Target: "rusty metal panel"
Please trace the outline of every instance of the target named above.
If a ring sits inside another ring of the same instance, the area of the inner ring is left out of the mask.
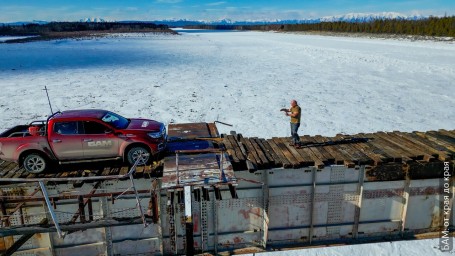
[[[113,241],[134,240],[145,239],[149,238],[158,239],[159,235],[159,225],[153,224],[148,225],[150,226],[145,227],[141,224],[137,225],[130,225],[126,228],[123,226],[111,227],[111,229],[112,237]]]
[[[388,182],[368,182],[364,183],[364,189],[362,203],[362,208],[360,214],[360,221],[394,220],[401,220],[404,185],[404,181],[390,181]],[[378,226],[378,231],[382,228]]]
[[[388,233],[401,230],[400,229],[400,221],[395,221],[391,222],[387,222],[369,223],[363,223],[359,224],[359,229],[358,231],[361,236],[372,236],[377,235],[381,233]]]
[[[182,124],[169,124],[168,127],[168,138],[170,141],[175,140],[184,139],[205,138],[209,138],[217,136],[214,133],[212,137],[212,135],[209,127],[207,123],[184,123]]]
[[[424,229],[435,228],[442,225],[440,222],[439,212],[440,199],[440,179],[430,179],[428,180],[412,180],[410,186],[410,193],[405,223],[405,228],[410,229]]]
[[[99,242],[99,243],[82,245],[60,248],[55,248],[53,249],[54,253],[54,255],[59,256],[78,256],[82,254],[85,255],[106,255],[105,243]]]
[[[277,169],[265,170],[261,170],[268,172],[269,179],[267,184],[271,187],[284,186],[298,185],[303,184],[311,184],[312,175],[311,172],[311,168],[296,169],[292,169],[276,168]],[[236,171],[236,175],[240,174]]]
[[[297,187],[287,188],[283,187],[270,189],[269,206],[269,228],[274,229],[274,228],[297,227],[310,225],[311,209],[311,186],[303,186],[301,187]]]
[[[114,255],[147,255],[160,254],[160,243],[158,239],[152,238],[151,239],[135,240],[134,239],[121,241],[117,242],[114,241],[113,247],[113,251]]]
[[[238,193],[243,190],[248,191],[250,188],[254,190],[263,186],[261,185],[262,179],[262,172],[267,171],[268,170],[259,170],[251,174],[249,171],[236,171],[235,174],[237,178],[238,189]],[[248,195],[246,195],[242,197],[248,197]],[[254,198],[257,195],[253,195]],[[272,178],[273,179],[268,179],[270,180],[274,179]]]
[[[217,239],[218,239],[218,245],[217,245],[219,250],[230,250],[238,248],[242,248],[256,246],[260,246],[261,242],[261,232],[257,231],[252,231],[254,232],[250,232],[231,234],[227,234],[219,235]]]
[[[55,255],[52,250],[48,247],[44,248],[40,248],[17,251],[12,255],[19,256],[53,256]]]
[[[64,239],[57,237],[59,236],[55,233],[50,233],[51,239],[53,241],[53,245],[56,247],[60,247],[75,246],[85,244],[92,244],[104,241],[105,234],[104,233],[104,228],[99,228],[97,229],[92,229],[84,231],[79,231],[74,233],[68,234]]]
[[[220,183],[235,183],[236,180],[232,166],[228,158],[227,154],[223,153],[218,154],[214,153],[207,153],[203,154],[192,154],[188,155],[184,154],[180,154],[177,156],[172,156],[164,158],[164,166],[162,182],[162,188],[166,189],[178,187],[182,187],[185,185],[193,185],[191,186],[200,185],[210,185]]]
[[[309,233],[310,229],[308,228],[301,228],[293,229],[287,228],[285,229],[276,229],[269,230],[267,243],[270,244],[284,244],[289,243],[304,242],[308,242],[309,240]]]
[[[232,199],[218,201],[216,202],[218,209],[218,232],[220,233],[258,230],[262,229],[263,217],[262,198],[254,198]],[[209,230],[213,230],[212,229],[209,224]]]

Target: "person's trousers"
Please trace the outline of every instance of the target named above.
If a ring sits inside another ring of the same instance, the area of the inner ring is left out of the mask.
[[[291,127],[291,131],[292,143],[294,143],[295,144],[300,142],[300,139],[298,135],[298,128],[300,127],[300,123],[290,123]]]

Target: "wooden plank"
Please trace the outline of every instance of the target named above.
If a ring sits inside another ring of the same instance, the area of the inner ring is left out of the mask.
[[[25,169],[21,168],[20,169],[16,171],[15,176],[14,174],[13,178],[19,178],[25,171],[26,173]]]
[[[335,164],[335,157],[334,157],[322,146],[317,146],[318,151],[323,155],[323,162],[326,164],[330,165]],[[308,143],[319,144],[314,137],[312,137],[308,135],[305,135],[300,137],[304,144],[305,142]]]
[[[306,166],[314,166],[318,168],[319,169],[321,169],[325,167],[325,165],[324,160],[323,162],[324,157],[319,151],[312,147],[302,147],[298,149],[295,150],[303,156],[305,155],[303,164]]]
[[[255,150],[257,154],[263,165],[264,166],[260,166],[265,169],[269,169],[270,167],[269,159],[267,158],[261,148],[258,144],[256,140],[258,138],[249,138],[249,141]]]
[[[408,140],[394,132],[390,132],[386,134],[392,139],[401,145],[405,146],[408,148],[413,150],[413,152],[417,152],[423,156],[423,160],[427,162],[430,161],[434,161],[435,159],[436,158],[432,155],[430,155],[426,149],[427,148],[423,148],[419,145],[413,143],[413,142]]]
[[[275,143],[277,146],[281,151],[284,156],[291,164],[293,168],[296,168],[300,167],[300,163],[299,162],[287,148],[284,143],[279,139],[281,138],[272,138]],[[286,144],[288,144],[287,142]]]
[[[218,131],[217,127],[215,123],[207,123],[208,129],[210,133],[210,135],[212,138],[216,138],[220,137],[220,135]]]
[[[272,157],[273,161],[273,165],[276,166],[281,166],[284,164],[281,161],[280,157],[278,157],[278,156],[267,141],[264,139],[260,139],[261,143],[264,147],[270,156]]]
[[[255,169],[258,168],[258,160],[256,158],[255,154],[253,152],[254,150],[251,145],[247,145],[246,138],[245,140],[242,136],[239,140],[245,148],[246,150],[247,156],[247,160],[248,160],[254,165]]]
[[[144,171],[145,166],[138,166],[137,165],[136,170],[134,174],[134,177],[138,178],[143,177]],[[113,170],[110,175],[118,175],[120,171],[120,168],[112,168]]]
[[[325,150],[332,156],[334,164],[339,165],[344,165],[344,156],[337,152],[334,146],[323,146],[321,147]],[[329,140],[328,139],[320,135],[317,135],[312,138],[318,143],[324,144],[325,143]]]
[[[354,143],[351,145],[366,155],[371,159],[373,160],[373,165],[380,165],[387,162],[393,161],[393,158],[384,155],[383,152],[375,148],[371,145],[368,144],[368,141],[364,142],[360,142]]]
[[[447,130],[443,129],[439,129],[438,132],[438,133],[442,134],[446,136],[448,136],[454,139],[455,139],[455,131],[451,132]]]
[[[412,133],[415,134],[423,138],[431,141],[436,144],[445,148],[446,148],[446,150],[452,153],[455,153],[455,149],[453,145],[444,141],[433,135],[428,133],[418,132],[416,131]]]
[[[298,153],[294,146],[290,146],[289,144],[290,142],[289,138],[279,138],[279,139],[287,149],[287,151],[291,153],[294,158],[299,162],[298,166],[300,167],[303,166],[303,162],[305,161],[302,156]]]
[[[429,131],[424,134],[428,137],[434,138],[436,143],[443,145],[452,151],[455,151],[455,139],[452,138],[448,136],[443,135],[433,131]],[[417,133],[419,133],[418,131]]]
[[[364,135],[371,138],[372,139],[367,142],[370,144],[386,153],[386,154],[394,159],[394,162],[400,163],[404,161],[406,162],[413,161],[413,160],[403,155],[403,153],[398,151],[394,148],[391,147],[385,142],[371,133],[369,133]]]
[[[228,138],[225,136],[223,139],[223,143],[225,147],[227,153],[230,157],[231,159],[234,163],[238,163],[240,162],[237,156],[233,146],[232,145]],[[229,135],[228,135],[226,136],[231,136]]]
[[[413,139],[421,141],[421,142],[426,144],[429,145],[435,149],[446,152],[451,155],[453,156],[453,153],[455,153],[446,147],[438,143],[437,143],[430,138],[431,139],[424,137],[420,136],[415,133],[409,133],[407,134],[413,138]]]
[[[387,134],[383,132],[379,132],[375,134],[377,135],[377,136],[385,141],[395,148],[396,148],[402,151],[407,156],[415,160],[423,160],[424,156],[424,153],[413,149],[408,147],[407,146],[402,144],[404,142],[398,142],[398,141]]]
[[[129,168],[125,166],[124,166],[120,168],[119,175],[125,175],[129,172]]]
[[[237,158],[238,158],[240,162],[245,161],[247,158],[247,153],[243,144],[243,143],[240,142],[240,138],[242,138],[244,137],[240,134],[233,136],[229,136],[228,138],[234,148],[234,149],[236,152]]]
[[[273,150],[276,155],[277,155],[281,162],[283,167],[286,168],[291,168],[292,166],[292,165],[288,159],[286,157],[273,139],[267,139],[267,142]]]
[[[256,143],[259,147],[260,149],[268,160],[269,164],[270,169],[271,168],[275,166],[275,161],[276,161],[274,157],[272,156],[271,152],[274,152],[270,150],[265,146],[265,142],[266,143],[264,139],[254,138],[254,139]]]
[[[353,145],[356,143],[349,143],[345,144],[340,144],[340,147],[352,156],[353,156],[356,162],[360,165],[371,165],[375,164],[376,161],[371,158],[367,155],[365,154],[355,146]],[[356,137],[354,137],[340,134],[337,134],[336,137],[337,139],[341,140],[352,139]]]
[[[309,154],[312,153],[311,149],[310,149],[307,147],[301,147],[298,149],[295,150],[300,154],[303,159],[303,163],[302,163],[304,167],[311,166],[315,166],[315,161],[313,157]]]
[[[347,168],[353,168],[357,165],[360,165],[360,159],[361,159],[358,153],[359,152],[354,151],[351,149],[347,149],[344,144],[336,142],[343,139],[339,137],[329,137],[330,140],[334,143],[336,148],[339,152],[345,156],[345,165],[349,167]],[[346,160],[350,161],[350,163],[346,163]]]
[[[108,176],[111,170],[109,167],[105,167],[102,172],[101,175],[102,176]]]
[[[328,162],[318,148],[314,146],[302,146],[301,148],[296,150],[303,156],[303,157],[308,163],[312,162],[314,163],[308,165],[310,165],[315,166],[320,169],[326,167],[324,166],[329,164]],[[301,136],[301,142],[303,142],[303,144],[308,144],[310,139],[308,138],[311,138],[307,135],[305,136]]]
[[[17,166],[17,164],[12,162],[7,162],[8,164],[4,167],[3,168],[0,172],[0,176],[2,176],[2,177],[6,175],[6,174]]]
[[[442,161],[447,161],[453,159],[453,156],[447,151],[445,147],[442,147],[435,143],[429,140],[423,138],[415,134],[411,133],[398,132],[397,134],[410,141],[423,147],[435,157]]]
[[[355,166],[355,164],[353,160],[352,161],[353,157],[342,149],[340,146],[335,143],[335,144],[326,147],[331,149],[331,153],[334,157],[335,155],[339,156],[337,157],[342,159],[342,162],[339,164],[342,164],[348,167],[349,168],[354,168]],[[331,138],[323,137],[321,136],[320,138],[322,142],[327,143],[332,142],[333,144],[333,140]]]
[[[229,153],[232,157],[234,162],[238,163],[241,161],[240,159],[243,155],[237,143],[237,142],[233,141],[235,140],[234,136],[230,135],[226,135],[223,142],[224,142],[228,151],[228,155]]]

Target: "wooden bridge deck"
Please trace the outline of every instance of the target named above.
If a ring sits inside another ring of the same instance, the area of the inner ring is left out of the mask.
[[[376,166],[388,163],[409,163],[413,162],[426,163],[437,161],[452,161],[455,153],[455,130],[437,130],[439,131],[417,132],[408,133],[402,132],[382,132],[351,135],[338,135],[334,137],[317,136],[301,136],[302,147],[298,149],[289,145],[291,138],[277,138],[265,139],[253,137],[247,138],[233,132],[229,135],[223,135],[223,142],[230,157],[235,171],[277,168],[281,167],[288,168],[298,168],[312,166],[319,168],[334,164],[352,167],[359,165],[367,165]]]
[[[196,124],[175,124],[169,125],[170,142],[168,148],[168,155],[173,155],[172,149],[175,147],[175,143],[193,141],[197,148],[215,148],[220,147],[227,151],[234,171],[248,170],[252,171],[273,168],[298,168],[314,166],[320,169],[330,165],[344,165],[351,168],[361,165],[378,166],[391,163],[404,164],[418,163],[420,164],[453,161],[455,154],[455,130],[444,130],[406,133],[397,131],[393,132],[362,133],[355,135],[339,135],[332,137],[306,135],[301,137],[302,147],[298,149],[289,145],[290,138],[277,138],[265,139],[253,137],[248,139],[234,132],[229,135],[221,135],[222,139],[209,139],[219,137],[215,124],[198,123]],[[16,164],[0,160],[0,183],[7,178],[59,178],[122,175],[128,173],[128,167],[117,163],[106,167],[106,164],[89,164],[69,167],[63,166],[58,170],[41,174],[30,174]],[[160,177],[162,173],[162,160],[151,166],[137,167],[134,178]],[[73,182],[75,186],[82,186],[83,182]],[[201,138],[209,138],[208,142],[201,143]]]

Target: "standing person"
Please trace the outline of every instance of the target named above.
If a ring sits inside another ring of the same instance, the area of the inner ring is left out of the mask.
[[[300,147],[300,139],[298,135],[298,130],[300,126],[301,113],[301,109],[296,100],[291,100],[291,105],[290,109],[282,109],[285,113],[286,116],[290,116],[291,136],[292,139],[291,146]]]

